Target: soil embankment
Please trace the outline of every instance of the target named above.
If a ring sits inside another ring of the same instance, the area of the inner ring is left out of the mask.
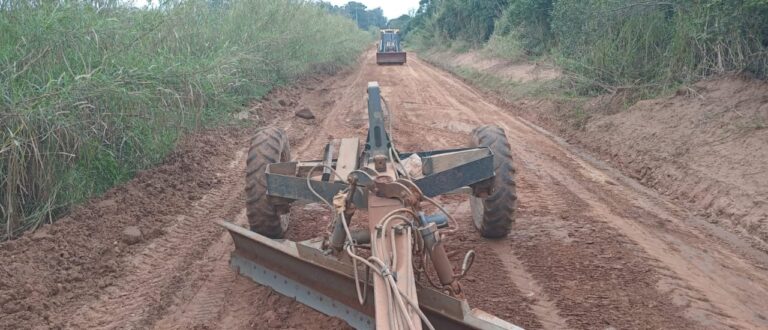
[[[723,76],[681,88],[673,95],[638,102],[630,106],[626,105],[625,92],[594,98],[584,105],[573,102],[554,101],[545,97],[522,97],[506,98],[508,108],[517,114],[556,132],[572,143],[584,147],[643,184],[679,202],[688,204],[700,217],[745,238],[757,248],[768,251],[768,83],[737,76]],[[515,83],[539,82],[557,78],[556,70],[542,64],[517,63],[484,57],[475,52],[451,56],[447,53],[434,53],[427,55],[430,61],[454,71],[465,68]]]

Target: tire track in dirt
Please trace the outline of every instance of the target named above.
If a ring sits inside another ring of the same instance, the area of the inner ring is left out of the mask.
[[[494,112],[499,112],[495,107],[483,101],[479,94],[459,84],[440,73],[425,66],[424,70],[428,74],[421,74],[432,79],[435,83],[423,83],[424,86],[441,86],[441,90],[450,90],[450,94],[444,93],[440,93],[442,99],[446,100],[454,109],[465,115],[464,117],[467,121],[482,123],[477,121],[477,114],[482,112],[478,108],[487,108]],[[519,146],[521,141],[526,141],[525,144],[533,144],[539,147],[551,144],[546,137],[540,137],[531,129],[513,121],[508,124],[509,120],[501,120],[495,122],[505,127],[513,144]],[[522,153],[522,155],[528,165],[535,164],[537,168],[552,168],[552,164],[541,163],[542,157],[531,157],[529,153]],[[559,198],[545,197],[537,200],[552,200],[557,201]],[[558,154],[557,148],[550,148],[551,154]],[[565,167],[571,164],[566,164],[557,171],[566,172]],[[621,284],[612,290],[622,290]],[[491,116],[487,113],[484,114],[489,115],[486,120],[500,116]],[[593,269],[594,272],[602,272],[605,270],[599,269]],[[509,124],[515,124],[516,127],[510,129]],[[662,311],[658,310],[655,314],[664,314]],[[447,116],[449,120],[455,118],[455,116]],[[563,210],[552,210],[561,214]],[[564,306],[562,307],[573,308],[579,306]],[[584,258],[595,257],[590,255],[585,255]],[[579,304],[589,304],[580,300]],[[664,317],[669,321],[675,318]],[[531,139],[532,135],[535,140],[531,143]],[[578,321],[573,324],[578,327]],[[421,66],[422,64],[418,62],[415,64]],[[521,154],[518,147],[517,154]],[[440,115],[444,122],[445,117]],[[466,104],[462,102],[470,102],[472,103]],[[543,154],[540,150],[537,154]],[[520,245],[515,248],[522,248]],[[605,299],[598,297],[598,300]],[[549,159],[548,163],[553,163]],[[576,182],[575,186],[580,185]],[[566,155],[565,159],[569,159]],[[420,118],[423,120],[427,118]]]
[[[711,328],[740,328],[767,327],[768,323],[762,313],[768,302],[762,298],[766,296],[768,279],[763,272],[723,245],[717,244],[689,223],[691,215],[673,206],[671,210],[659,206],[672,206],[656,199],[662,199],[658,196],[649,196],[616,184],[609,176],[584,159],[562,147],[558,150],[576,171],[563,170],[558,176],[571,190],[591,205],[589,216],[605,222],[638,246],[639,257],[655,267],[660,279],[657,284],[659,290],[668,294],[677,305],[685,307],[685,314],[691,319]],[[541,134],[543,130],[527,122],[522,122]],[[509,114],[501,113],[505,118],[518,120]],[[612,173],[613,177],[623,177],[617,173]],[[558,146],[564,145],[561,141]]]
[[[522,261],[509,251],[508,244],[503,240],[486,240],[482,245],[490,248],[500,261],[500,268],[504,270],[508,281],[514,284],[528,305],[537,322],[529,324],[528,328],[559,329],[567,329],[568,327],[564,318],[559,315],[559,311],[550,297],[525,267]],[[468,200],[464,199],[446,203],[446,209],[458,219],[463,219],[463,226],[469,229],[471,235],[476,235],[471,219],[471,211]],[[520,230],[511,234],[513,239],[518,239],[522,236]]]
[[[566,320],[559,315],[560,312],[548,295],[528,271],[524,267],[522,262],[514,254],[508,253],[508,249],[506,245],[494,242],[490,244],[501,258],[510,279],[523,293],[527,297],[532,298],[531,309],[544,329],[567,329]]]
[[[595,167],[579,157],[563,143],[541,129],[508,114],[482,100],[479,94],[461,85],[446,74],[427,67],[431,76],[443,86],[454,84],[456,97],[465,100],[476,98],[476,103],[489,111],[487,119],[505,126],[512,142],[534,145],[542,150],[527,150],[520,154],[528,165],[534,164],[539,168],[545,168],[577,196],[588,204],[589,208],[584,215],[602,222],[621,235],[620,241],[626,241],[635,258],[654,268],[654,272],[659,278],[656,284],[660,292],[664,292],[678,306],[684,307],[685,313],[689,318],[709,327],[763,327],[767,325],[760,312],[766,302],[758,297],[764,297],[766,280],[757,267],[721,246],[713,252],[707,247],[711,242],[697,231],[691,231],[689,221],[687,213],[674,209],[668,211],[655,204],[668,206],[669,203],[651,201],[649,197],[623,186],[617,187],[616,183]],[[669,225],[658,225],[668,222],[675,224],[677,228],[670,234]],[[720,301],[722,296],[727,297],[726,302]],[[548,160],[543,156],[548,154],[552,159]],[[740,271],[729,270],[733,266]],[[723,279],[729,284],[722,286]],[[719,275],[710,275],[715,270]]]
[[[242,189],[241,178],[234,169],[242,168],[246,156],[241,150],[229,166],[230,170],[222,175],[223,184],[210,192],[193,204],[191,212],[187,216],[181,215],[161,239],[156,240],[128,262],[131,266],[130,273],[109,289],[95,301],[79,309],[67,326],[74,328],[137,328],[146,327],[153,322],[153,317],[161,315],[168,306],[168,299],[184,280],[185,271],[192,260],[204,250],[221,231],[212,226],[212,220],[225,217],[237,200]],[[116,319],[116,315],[123,316]]]
[[[174,300],[178,302],[173,310],[169,310],[165,317],[152,326],[158,329],[188,329],[198,327],[209,327],[219,319],[225,308],[227,299],[234,289],[232,284],[236,276],[228,266],[229,256],[232,250],[232,243],[229,234],[224,231],[199,261],[195,262],[195,267],[200,267],[203,277],[197,280],[185,290],[178,292]],[[242,209],[239,214],[235,217],[233,222],[240,225],[248,224]]]
[[[224,232],[208,250],[198,266],[205,270],[206,276],[176,295],[177,306],[152,327],[158,329],[184,329],[195,328],[226,329],[295,327],[302,328],[335,329],[342,327],[342,323],[295,302],[249,280],[235,275],[228,265],[230,253],[234,247],[228,233]],[[347,88],[319,89],[301,84],[295,88],[288,88],[272,93],[269,99],[256,107],[261,110],[275,112],[268,123],[285,129],[289,135],[295,160],[314,158],[312,147],[332,132],[330,128],[338,125],[334,118],[343,118],[345,113],[351,111],[351,106],[341,101],[351,98],[346,95],[360,93],[351,88],[361,80],[360,70],[341,74],[337,77],[313,81],[319,85],[346,85]],[[296,118],[290,108],[282,109],[271,104],[281,102],[296,109],[311,108],[318,119],[308,120]],[[241,210],[234,219],[234,223],[247,226],[243,198],[233,205]],[[312,221],[317,219],[294,219],[296,212],[292,212],[292,227],[288,234],[289,239],[297,230],[296,222]],[[327,99],[335,100],[333,106],[328,106]],[[242,174],[244,169],[238,168],[234,173]],[[244,190],[244,180],[239,187]],[[319,139],[310,135],[317,135],[323,138]],[[294,209],[304,207],[298,204]],[[313,131],[310,127],[320,128]]]

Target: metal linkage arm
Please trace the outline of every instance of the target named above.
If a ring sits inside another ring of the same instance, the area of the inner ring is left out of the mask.
[[[463,149],[456,149],[420,152],[416,153],[422,160],[424,177],[414,180],[415,184],[420,188],[425,196],[433,197],[450,192],[458,188],[469,186],[494,177],[493,154],[488,148],[465,148]],[[406,159],[414,153],[402,153],[398,156],[402,159]]]
[[[298,162],[270,164],[267,168],[267,192],[270,196],[282,198],[289,200],[298,200],[316,202],[321,202],[316,195],[309,190],[307,186],[306,174],[302,172],[302,168]],[[329,181],[309,180],[310,184],[315,191],[326,201],[330,202],[336,194],[348,188],[348,184],[336,181]],[[367,194],[365,189],[357,188],[359,192],[355,195],[354,204],[363,209],[367,206]]]
[[[370,157],[381,155],[385,156],[389,159],[389,151],[392,146],[388,133],[385,127],[384,113],[382,108],[380,88],[377,82],[370,82],[368,85],[368,105],[369,127],[365,150]]]

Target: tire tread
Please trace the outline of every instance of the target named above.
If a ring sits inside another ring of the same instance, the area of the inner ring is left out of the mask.
[[[246,165],[246,213],[251,230],[271,238],[282,238],[285,232],[281,222],[281,216],[267,194],[266,173],[266,168],[268,164],[286,161],[290,160],[290,151],[288,139],[282,129],[274,127],[267,127],[258,131],[251,140]]]
[[[514,222],[517,200],[515,180],[515,171],[509,142],[503,129],[494,125],[485,125],[477,128],[472,131],[471,145],[475,147],[487,147],[494,153],[494,170],[495,174],[491,195],[482,200],[483,210],[481,219],[476,219],[475,223],[478,230],[483,237],[492,238],[500,238],[508,235]]]

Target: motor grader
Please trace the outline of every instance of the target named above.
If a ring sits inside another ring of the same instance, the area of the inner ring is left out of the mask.
[[[482,236],[497,239],[507,236],[512,225],[516,201],[514,175],[508,142],[503,130],[494,126],[482,126],[472,132],[469,147],[417,152],[400,152],[396,148],[388,127],[379,85],[372,81],[368,86],[368,134],[362,146],[357,138],[340,139],[336,153],[335,143],[328,143],[322,153],[322,159],[311,161],[292,161],[287,135],[282,129],[270,127],[259,130],[252,140],[247,160],[246,186],[249,229],[227,222],[219,223],[230,232],[235,244],[230,261],[231,267],[240,274],[328,315],[339,318],[358,329],[521,329],[481,310],[469,308],[461,281],[470,269],[475,257],[474,251],[468,251],[460,265],[453,265],[446,252],[446,236],[460,225],[435,198],[441,194],[469,194],[474,226]],[[316,238],[298,242],[284,239],[290,220],[291,205],[302,201],[326,204],[332,217]]]
[[[399,29],[381,29],[380,38],[376,55],[376,60],[378,65],[387,64],[405,64],[407,59],[407,54],[402,49],[400,34]]]

